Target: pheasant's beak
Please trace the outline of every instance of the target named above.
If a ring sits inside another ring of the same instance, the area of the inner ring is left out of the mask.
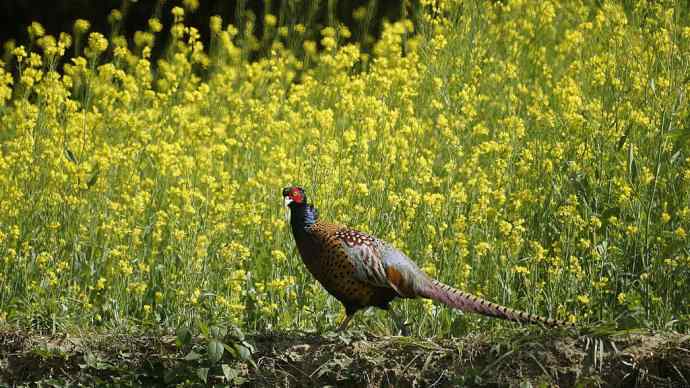
[[[284,196],[284,202],[285,214],[285,218],[288,223],[290,222],[291,214],[290,207],[289,209],[289,204],[293,202],[293,200],[288,196]]]
[[[287,207],[288,207],[290,203],[294,202],[293,201],[289,196],[285,196],[284,199],[284,206]]]

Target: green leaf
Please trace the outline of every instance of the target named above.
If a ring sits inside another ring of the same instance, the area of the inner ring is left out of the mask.
[[[67,159],[73,163],[78,163],[76,158],[74,154],[69,148],[65,148],[65,155]]]
[[[618,217],[620,217],[621,211],[620,207],[615,206],[613,207],[608,208],[602,212],[600,218],[604,224],[605,226],[608,222],[608,219],[613,216]]]
[[[681,152],[682,151],[678,150],[671,156],[670,160],[670,164],[674,164],[677,161],[681,154]]]
[[[207,325],[206,324],[202,322],[198,322],[197,325],[198,328],[202,335],[207,338],[209,337],[209,329]]]
[[[87,366],[93,368],[95,368],[98,362],[98,360],[96,356],[92,353],[91,352],[87,352],[84,356],[84,360]]]
[[[166,369],[164,375],[164,379],[163,379],[166,384],[169,384],[173,382],[176,378],[178,373],[177,374],[177,370],[173,369]]]
[[[87,187],[90,188],[95,184],[100,173],[98,169],[96,169],[89,180],[87,182]]]
[[[191,361],[199,360],[201,357],[201,355],[200,354],[193,351],[190,351],[184,358],[184,360]]]
[[[631,181],[636,181],[638,173],[637,170],[637,165],[635,161],[635,158],[632,144],[630,144],[628,148],[628,166],[629,172],[631,179]]]
[[[255,347],[249,343],[245,341],[241,341],[240,343],[234,344],[234,351],[235,357],[248,362],[250,364],[255,368],[257,368],[256,364],[252,358],[252,354],[256,351]]]
[[[257,350],[256,349],[252,344],[244,340],[240,342],[242,345],[248,349],[249,349],[250,352],[253,353]]]
[[[238,344],[240,343],[234,345],[238,355],[241,360],[246,361],[251,359],[251,353],[250,349],[242,344]]]
[[[627,139],[627,130],[619,139],[616,146],[618,150],[621,150],[623,146],[624,146]]]
[[[217,326],[214,325],[209,328],[209,334],[211,338],[221,339],[224,338],[227,333],[227,329],[223,327]]]
[[[222,357],[224,350],[224,344],[217,340],[213,339],[209,341],[208,350],[208,359],[213,363],[217,363]]]
[[[239,371],[231,367],[227,364],[222,364],[221,367],[226,382],[230,382],[236,378],[239,374]]]
[[[192,339],[192,335],[191,332],[188,327],[182,327],[178,328],[176,332],[176,343],[178,347],[182,347],[186,346],[190,344]]]
[[[242,331],[237,327],[232,327],[232,335],[242,341],[243,339],[244,341],[245,337]]]
[[[226,345],[228,344],[223,344],[225,350],[233,356],[231,357],[238,358],[239,358],[239,354],[237,350],[234,346]]]
[[[197,371],[197,375],[205,384],[207,381],[209,369],[210,368],[198,368]]]
[[[675,129],[669,132],[669,137],[674,143],[674,150],[682,150],[687,149],[690,144],[690,126],[687,127]]]

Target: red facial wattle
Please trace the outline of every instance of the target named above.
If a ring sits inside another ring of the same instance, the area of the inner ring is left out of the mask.
[[[301,192],[297,189],[293,189],[292,194],[291,192],[291,197],[294,203],[302,203],[303,199],[303,196]]]

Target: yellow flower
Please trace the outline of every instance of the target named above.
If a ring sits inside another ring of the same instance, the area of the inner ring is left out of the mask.
[[[504,237],[510,235],[511,231],[513,228],[512,224],[506,221],[503,220],[499,222],[499,231]]]
[[[269,27],[275,27],[277,23],[277,19],[275,15],[270,14],[266,14],[264,18],[265,25]]]
[[[195,288],[190,295],[189,299],[189,303],[190,303],[193,305],[197,304],[199,302],[200,294],[201,296],[201,291],[199,288]]]
[[[519,274],[523,274],[526,275],[530,273],[529,269],[527,267],[518,265],[514,265],[512,269],[512,272]]]
[[[367,14],[367,10],[365,6],[360,6],[354,10],[352,15],[355,20],[360,21],[364,20]]]
[[[333,37],[327,36],[323,38],[322,37],[321,44],[327,49],[332,49],[336,47],[337,43],[337,42]]]
[[[86,20],[82,19],[77,19],[74,23],[73,30],[74,28],[75,35],[81,35],[90,29],[90,22]]]
[[[108,42],[106,38],[101,34],[97,32],[94,32],[89,35],[88,44],[93,53],[97,55],[106,50],[108,46]]]
[[[172,8],[171,12],[172,14],[175,18],[176,22],[184,16],[184,9],[178,6],[176,6]]]
[[[143,47],[145,46],[149,47],[153,46],[155,37],[152,33],[141,31],[136,31],[134,35],[134,42],[135,46],[139,47]]]
[[[199,0],[183,0],[183,4],[186,9],[190,11],[195,11],[199,6]]]
[[[315,56],[317,52],[317,49],[315,41],[305,40],[303,44],[303,48],[306,54],[313,56]]]
[[[478,257],[482,257],[488,253],[492,248],[491,246],[492,245],[487,242],[481,242],[477,244],[476,243],[475,250],[476,254]]]
[[[112,25],[118,23],[122,20],[122,15],[121,11],[117,9],[112,9],[108,16],[108,22]],[[88,30],[88,27],[85,29]]]
[[[590,224],[594,229],[598,229],[601,228],[602,224],[601,220],[597,217],[595,216],[591,216],[590,219]]]
[[[336,35],[336,29],[331,26],[330,26],[323,28],[321,31],[321,35],[325,37],[335,37]]]
[[[222,17],[218,15],[214,15],[210,17],[210,19],[209,26],[212,33],[217,34],[222,30]]]
[[[42,25],[38,22],[34,21],[35,22],[32,22],[28,29],[28,32],[31,38],[34,39],[42,37],[45,33],[45,30]]]
[[[148,20],[148,24],[151,31],[155,33],[161,31],[163,27],[160,21],[156,18],[152,18]]]
[[[287,258],[286,254],[283,251],[279,250],[274,250],[270,253],[272,253],[272,256],[276,262],[281,263],[285,262]]]
[[[27,54],[25,49],[24,46],[19,46],[17,47],[12,49],[12,54],[17,58],[18,62],[21,62],[23,58],[27,57]]]

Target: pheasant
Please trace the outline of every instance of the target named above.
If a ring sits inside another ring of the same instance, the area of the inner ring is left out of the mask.
[[[373,236],[342,226],[321,221],[316,208],[307,202],[305,191],[299,186],[283,188],[284,205],[289,208],[291,229],[300,255],[309,272],[319,281],[326,290],[344,305],[346,316],[337,331],[345,330],[353,316],[359,310],[372,306],[388,310],[390,302],[396,298],[428,298],[456,309],[518,322],[544,324],[550,326],[573,326],[568,322],[546,318],[496,304],[456,289],[428,276],[406,255],[389,244]]]

